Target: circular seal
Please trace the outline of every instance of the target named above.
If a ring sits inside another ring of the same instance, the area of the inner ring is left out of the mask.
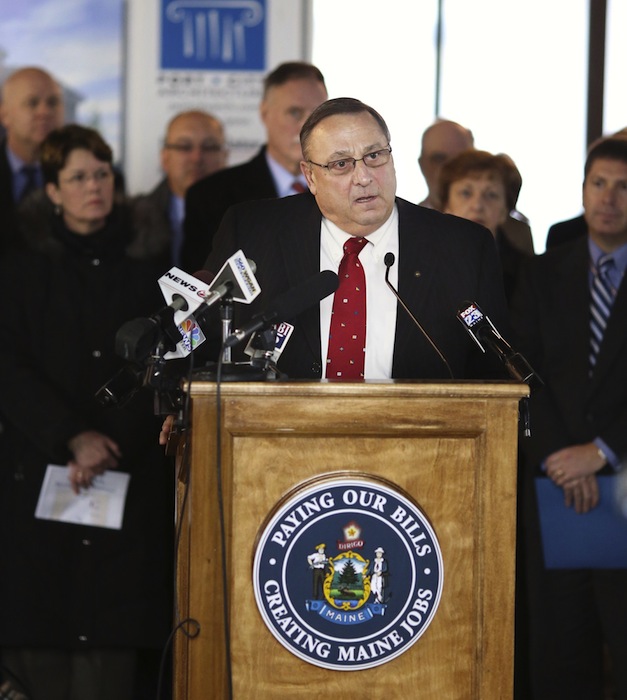
[[[440,546],[428,519],[410,496],[390,482],[370,475],[329,474],[304,483],[277,505],[260,531],[254,558],[253,578],[256,603],[267,627],[283,646],[301,659],[320,667],[337,670],[360,670],[381,665],[401,655],[418,640],[432,621],[440,600],[443,581],[443,566]]]

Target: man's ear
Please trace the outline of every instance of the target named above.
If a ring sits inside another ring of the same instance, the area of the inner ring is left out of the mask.
[[[309,187],[310,192],[314,195],[316,194],[316,189],[315,182],[313,177],[311,165],[305,161],[300,161],[300,168],[302,173],[306,179]]]

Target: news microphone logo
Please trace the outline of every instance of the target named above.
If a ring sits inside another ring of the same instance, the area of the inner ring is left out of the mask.
[[[465,325],[471,336],[483,352],[486,352],[485,348],[479,339],[477,332],[481,326],[487,322],[497,337],[501,338],[500,334],[487,316],[486,317],[476,303],[470,302],[465,303],[469,305],[458,312],[458,319]]]
[[[254,275],[255,263],[247,259],[241,249],[227,260],[213,280],[208,284],[199,278],[174,267],[159,279],[159,285],[166,301],[171,302],[177,300],[177,309],[173,319],[181,337],[174,350],[168,352],[163,356],[167,360],[185,357],[206,340],[193,314],[200,311],[200,307],[210,306],[219,301],[229,293],[234,301],[250,304],[262,290]],[[185,303],[181,304],[181,298]]]
[[[543,385],[543,381],[534,371],[524,356],[512,348],[507,341],[503,338],[494,325],[475,302],[465,301],[457,313],[457,317],[481,350],[485,353],[487,348],[503,363],[511,378],[527,384],[533,389],[538,388]]]
[[[204,341],[205,337],[195,320],[193,314],[203,302],[209,291],[209,285],[196,277],[176,267],[172,268],[159,278],[158,283],[165,300],[169,304],[176,303],[177,309],[173,317],[173,321],[181,337],[174,350],[167,352],[164,356],[166,360],[185,357]]]

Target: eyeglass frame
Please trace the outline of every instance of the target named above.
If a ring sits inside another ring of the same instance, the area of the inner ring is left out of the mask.
[[[387,147],[366,153],[362,158],[345,157],[330,161],[324,165],[311,160],[305,161],[308,163],[325,169],[329,172],[336,175],[341,175],[355,171],[357,162],[363,161],[366,168],[375,168],[382,167],[390,162],[388,160],[383,163],[375,165],[366,163],[365,159],[369,156],[385,152],[391,157],[392,152],[392,148],[389,143]],[[353,165],[352,171],[348,169],[340,171],[336,171],[332,169],[334,165],[343,161],[354,164]]]

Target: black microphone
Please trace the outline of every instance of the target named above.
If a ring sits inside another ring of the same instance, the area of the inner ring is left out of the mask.
[[[185,311],[190,307],[187,301],[182,295],[174,294],[171,303],[149,317],[136,318],[125,323],[118,329],[115,338],[115,350],[116,354],[126,360],[134,362],[140,362],[146,358],[158,344],[163,336],[168,339],[168,349],[173,349],[181,337],[174,320],[174,314],[178,311]]]
[[[390,268],[395,264],[395,255],[391,252],[385,253],[384,262],[386,267],[385,278],[385,282],[396,298],[398,302],[408,315],[432,347],[446,367],[451,379],[455,379],[448,362],[438,347],[402,299],[397,291],[389,280]]]
[[[253,333],[266,327],[277,321],[286,321],[304,311],[337,290],[339,279],[336,273],[329,270],[325,270],[311,277],[299,286],[288,291],[276,298],[267,310],[255,315],[249,322],[226,338],[224,342],[225,347],[233,347]]]
[[[483,312],[476,302],[464,301],[457,313],[457,317],[481,350],[486,353],[486,346],[499,358],[506,368],[511,378],[527,384],[533,389],[543,385],[542,379],[537,375],[523,355],[513,349],[497,330],[492,322]]]

